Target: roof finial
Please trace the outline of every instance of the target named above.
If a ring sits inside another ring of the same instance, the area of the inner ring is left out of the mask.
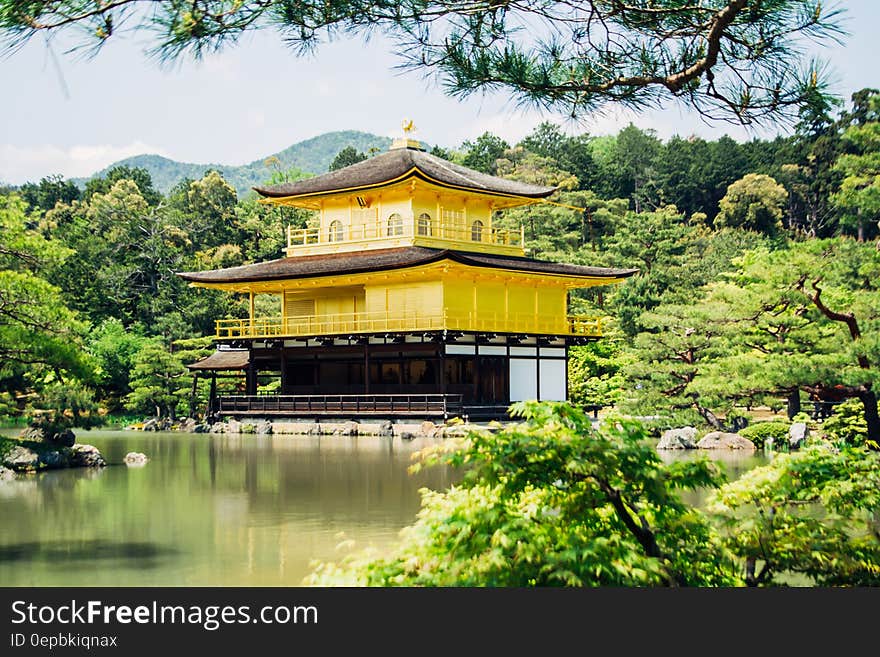
[[[402,123],[403,135],[404,136],[394,139],[388,150],[407,149],[424,150],[420,142],[411,136],[416,129],[414,122],[410,119],[403,119]]]

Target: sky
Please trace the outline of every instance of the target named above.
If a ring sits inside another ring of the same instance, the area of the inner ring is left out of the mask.
[[[445,96],[437,84],[413,72],[402,73],[393,69],[397,62],[384,40],[342,40],[321,46],[314,56],[298,57],[285,47],[276,33],[265,30],[199,62],[185,61],[165,69],[143,54],[144,43],[134,38],[113,38],[95,58],[85,59],[66,54],[58,44],[50,47],[39,37],[17,52],[0,60],[0,77],[5,96],[0,103],[0,182],[19,184],[53,174],[69,177],[87,176],[120,159],[137,154],[154,153],[185,162],[237,165],[261,159],[294,143],[331,131],[358,130],[391,137],[400,135],[403,118],[415,121],[415,138],[452,148],[489,130],[514,144],[544,120],[556,122],[571,133],[613,134],[630,122],[644,129],[653,129],[660,138],[695,134],[712,140],[726,133],[738,140],[775,136],[777,131],[749,132],[726,123],[708,125],[695,115],[671,106],[635,114],[620,111],[589,118],[575,126],[552,114],[520,109],[503,93],[457,100]],[[831,62],[836,81],[834,91],[847,100],[853,92],[866,87],[880,88],[880,44],[880,3],[876,0],[846,1],[845,42],[818,49],[817,54]]]

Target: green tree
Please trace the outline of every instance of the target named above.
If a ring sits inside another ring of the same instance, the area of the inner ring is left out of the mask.
[[[880,120],[867,121],[863,123],[851,125],[843,135],[844,142],[849,144],[854,152],[841,154],[832,169],[843,176],[839,190],[831,196],[831,202],[844,214],[841,223],[843,227],[850,230],[854,229],[860,241],[864,241],[870,230],[870,224],[880,225],[877,221],[880,216]],[[880,94],[874,93],[866,98],[868,107],[861,111],[866,118],[880,116]]]
[[[504,157],[506,151],[510,149],[510,145],[499,137],[489,132],[484,132],[474,142],[466,141],[462,144],[461,148],[463,155],[461,163],[468,167],[494,176],[497,172],[497,161]]]
[[[744,0],[714,0],[698,3],[662,0],[648,4],[589,1],[580,4],[548,3],[536,6],[450,0],[414,0],[370,2],[348,0],[327,6],[314,0],[294,4],[280,0],[265,2],[234,2],[211,0],[192,5],[171,0],[150,3],[150,11],[138,11],[141,0],[121,0],[96,6],[76,0],[25,3],[3,0],[0,4],[0,34],[7,49],[14,50],[37,34],[69,31],[79,34],[95,51],[121,31],[117,27],[125,22],[128,32],[148,32],[153,40],[153,54],[171,60],[185,53],[198,57],[238,42],[247,31],[274,27],[297,52],[307,52],[335,34],[384,32],[394,40],[405,67],[438,73],[449,93],[460,96],[502,88],[522,101],[582,118],[609,104],[638,109],[673,101],[693,108],[705,116],[747,123],[785,117],[810,98],[824,93],[827,75],[822,65],[805,62],[806,45],[841,35],[840,12],[817,1],[789,0],[755,3]]]
[[[14,374],[23,367],[32,371],[49,370],[58,380],[69,377],[86,378],[90,375],[90,364],[81,349],[85,327],[64,304],[60,290],[45,279],[46,273],[58,267],[71,255],[71,251],[55,241],[46,239],[36,231],[27,227],[30,223],[25,211],[25,204],[18,196],[0,197],[0,379]]]
[[[729,283],[715,285],[703,305],[721,304],[723,308],[718,326],[726,326],[728,351],[715,359],[707,377],[694,383],[696,389],[716,398],[759,393],[800,390],[820,399],[832,396],[859,399],[863,405],[869,440],[880,446],[880,419],[878,415],[876,390],[880,366],[880,253],[873,247],[846,237],[791,243],[777,250],[758,249],[745,253]]]
[[[110,411],[119,410],[124,399],[131,391],[129,380],[135,365],[135,358],[143,347],[146,339],[125,328],[122,322],[116,318],[108,318],[90,333],[87,348],[94,357],[97,364],[96,380],[100,397]]]
[[[26,183],[17,191],[21,198],[25,201],[27,214],[36,211],[43,213],[54,208],[58,202],[67,204],[80,198],[80,191],[74,183],[66,180],[60,175],[42,177],[39,183]]]
[[[772,235],[782,228],[783,209],[787,198],[787,191],[773,179],[763,174],[749,174],[730,185],[725,196],[720,201],[720,210],[715,220],[715,225],[719,227],[730,226],[759,232]]]
[[[178,408],[188,392],[184,375],[188,372],[179,357],[168,350],[162,340],[152,339],[145,343],[134,359],[134,367],[131,373],[130,384],[132,391],[126,396],[126,405],[131,411],[154,414],[158,418],[166,417],[173,420],[177,417]]]
[[[618,133],[616,141],[616,166],[632,199],[633,209],[637,212],[650,209],[656,209],[659,204],[657,189],[658,182],[655,167],[662,145],[652,130],[643,131],[631,123]]]
[[[335,171],[362,161],[367,160],[367,155],[351,146],[348,146],[338,152],[329,166],[329,171]]]
[[[139,193],[149,205],[154,206],[160,201],[161,195],[155,190],[152,178],[148,170],[141,167],[130,167],[126,165],[118,165],[109,169],[103,176],[90,179],[86,182],[84,192],[82,196],[84,200],[88,201],[96,194],[107,194],[114,185],[121,180],[129,180],[135,183]]]

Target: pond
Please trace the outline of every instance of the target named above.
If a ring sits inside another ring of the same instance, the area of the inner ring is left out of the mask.
[[[0,485],[0,586],[298,586],[313,569],[313,561],[339,561],[352,546],[387,549],[396,542],[400,529],[414,521],[420,503],[419,488],[444,489],[456,481],[458,475],[448,467],[430,467],[415,475],[407,473],[415,452],[437,441],[425,438],[403,441],[399,438],[323,436],[245,436],[117,431],[78,432],[78,442],[96,445],[112,466],[100,470],[78,469],[47,472]],[[765,461],[763,456],[731,454],[724,459],[731,478]],[[126,452],[141,451],[151,458],[145,466],[136,468],[120,465]],[[661,458],[691,458],[691,453],[666,453]]]

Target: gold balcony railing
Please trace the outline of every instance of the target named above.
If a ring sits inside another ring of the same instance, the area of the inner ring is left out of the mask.
[[[427,314],[381,312],[377,313],[352,313],[329,315],[243,319],[224,319],[216,321],[216,337],[225,339],[238,338],[264,338],[414,331],[449,330],[598,337],[602,336],[602,319],[598,317],[578,316],[548,316],[521,314],[451,314],[447,313]]]
[[[522,252],[524,244],[524,230],[510,230],[487,226],[479,222],[446,222],[433,218],[429,220],[412,216],[403,217],[398,214],[397,218],[376,221],[365,224],[348,224],[340,221],[323,228],[294,228],[289,226],[287,232],[288,251],[291,255],[299,251],[314,251],[316,247],[339,248],[353,244],[368,245],[398,240],[413,240],[426,243],[437,241],[480,249],[484,247],[498,247],[503,251]]]

